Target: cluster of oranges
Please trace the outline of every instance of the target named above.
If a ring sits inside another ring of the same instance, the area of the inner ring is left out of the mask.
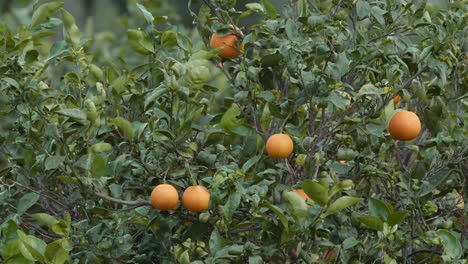
[[[413,112],[403,110],[394,114],[390,120],[388,126],[389,133],[394,139],[407,141],[416,138],[420,132],[421,128],[421,124],[417,115]],[[223,36],[213,33],[210,43],[213,48],[222,48],[218,54],[224,58],[235,58],[239,56],[239,52],[243,52],[243,46],[238,41],[238,35],[243,36],[242,32],[238,28],[231,25],[232,34]],[[182,203],[185,208],[192,212],[201,212],[207,210],[209,205],[210,195],[209,191],[203,186],[199,185],[187,187],[182,196]],[[175,187],[169,184],[160,184],[154,188],[151,194],[151,203],[154,208],[165,211],[171,210],[175,208],[179,200],[179,195]],[[269,156],[280,159],[289,157],[293,151],[294,145],[292,139],[288,134],[275,134],[269,137],[266,143],[266,150]],[[313,201],[302,189],[293,190],[306,201],[310,202]],[[397,94],[393,100],[394,105],[399,104],[401,97]],[[340,163],[345,163],[346,161],[340,159]]]
[[[201,212],[207,210],[209,205],[210,194],[206,187],[199,185],[195,185],[187,188],[184,192],[182,198],[182,203],[184,207],[188,210],[192,212]],[[179,200],[179,195],[175,187],[169,184],[160,184],[154,188],[151,194],[151,203],[154,208],[164,211],[172,210],[176,207]]]

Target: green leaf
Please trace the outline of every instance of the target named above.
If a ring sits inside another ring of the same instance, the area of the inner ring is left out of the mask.
[[[238,119],[237,116],[240,115],[240,107],[236,104],[232,104],[232,105],[224,114],[221,119],[220,124],[221,127],[228,131],[232,131],[233,128],[242,124],[243,124],[243,120],[242,119]]]
[[[283,194],[283,198],[286,202],[288,206],[289,212],[294,216],[299,218],[302,217],[307,217],[307,206],[304,200],[300,195],[295,192],[289,191],[284,191]]]
[[[387,205],[383,202],[375,198],[370,198],[368,204],[368,206],[372,216],[374,216],[379,217],[382,221],[386,221],[389,215],[390,215],[390,211]]]
[[[329,199],[330,199],[338,192],[343,190],[347,190],[354,187],[354,182],[353,184],[352,180],[345,180],[335,184],[330,190],[329,195]]]
[[[246,172],[254,165],[260,160],[263,155],[261,154],[258,155],[253,157],[248,160],[248,161],[243,164],[242,169],[245,173]]]
[[[385,25],[385,20],[383,16],[386,12],[386,11],[381,9],[380,7],[376,6],[372,6],[371,10],[372,14],[376,20],[377,20],[379,24],[384,25]]]
[[[36,213],[31,216],[42,224],[50,228],[51,229],[53,225],[54,225],[59,222],[59,220],[53,216],[50,215],[45,213]]]
[[[462,256],[463,252],[462,246],[457,238],[458,237],[454,235],[454,233],[447,230],[438,230],[437,232],[440,237],[444,250],[447,255],[453,259],[458,259]]]
[[[45,251],[45,258],[52,264],[64,264],[67,259],[69,254],[69,250],[66,249],[70,247],[70,244],[68,240],[64,239],[58,239],[53,242],[48,244]]]
[[[353,150],[354,149],[346,148],[339,148],[337,154],[337,159],[340,160],[351,160],[356,157],[359,153],[358,152]]]
[[[66,237],[68,237],[70,232],[70,227],[65,221],[61,220],[59,221],[53,225],[51,229],[53,233]]]
[[[20,255],[21,253],[20,248],[22,245],[21,241],[18,238],[7,243],[3,249],[2,256],[5,260],[9,259],[15,256],[16,255]],[[28,259],[25,260],[29,261]]]
[[[278,217],[283,226],[285,231],[288,232],[288,221],[282,210],[278,207],[269,203],[265,202],[266,203],[261,204],[261,207],[265,207],[269,209],[275,213]]]
[[[149,25],[152,25],[154,20],[154,18],[152,14],[146,9],[146,7],[141,4],[138,3],[136,4],[138,8],[142,11],[143,15],[145,18],[145,19]]]
[[[445,168],[427,178],[427,182],[429,182],[421,186],[421,188],[419,192],[419,196],[423,196],[429,193],[430,193],[438,186],[447,179],[450,174],[451,174],[452,170],[448,168]]]
[[[321,185],[320,183],[311,181],[312,180],[305,180],[302,185],[302,188],[307,195],[313,200],[319,204],[319,205],[324,206],[328,203],[328,189]]]
[[[69,51],[69,47],[64,39],[63,41],[55,42],[53,43],[49,50],[49,53],[47,59],[44,61],[46,62],[58,56],[67,51]]]
[[[288,20],[287,21],[285,27],[285,31],[287,35],[287,37],[291,40],[296,40],[300,38],[299,31],[299,27],[297,23],[294,20],[290,19]]]
[[[359,216],[358,219],[360,221],[367,226],[375,230],[382,231],[383,229],[383,223],[378,217],[372,216]]]
[[[359,0],[356,4],[356,11],[359,19],[362,19],[366,17],[370,14],[371,8],[369,3],[365,0]]]
[[[248,264],[263,264],[264,262],[261,256],[249,256],[248,260]]]
[[[343,249],[347,250],[357,245],[358,243],[359,245],[359,241],[355,238],[353,237],[349,237],[345,239],[342,244],[343,244]]]
[[[66,42],[75,48],[79,47],[80,45],[81,32],[79,30],[75,22],[75,19],[70,13],[63,9],[61,9],[62,21],[63,19],[64,25],[65,38]]]
[[[79,121],[83,121],[86,120],[86,113],[79,109],[61,109],[63,110],[59,110],[55,113],[75,119]]]
[[[209,248],[212,254],[216,253],[217,251],[221,249],[221,237],[217,229],[214,229],[210,236],[209,243]]]
[[[112,150],[112,145],[108,143],[104,143],[100,142],[102,143],[97,143],[93,145],[89,148],[90,151],[95,153],[106,152]]]
[[[314,13],[309,16],[307,20],[307,24],[311,26],[319,26],[324,24],[326,20],[326,18],[325,16],[318,13]]]
[[[51,156],[46,159],[44,164],[45,168],[45,170],[55,169],[63,165],[64,159],[65,161],[65,156]]]
[[[23,256],[30,254],[34,259],[35,260],[39,261],[44,262],[44,255],[47,244],[42,240],[33,236],[29,235],[26,235],[23,231],[19,230],[17,230],[18,235],[20,239],[24,246],[24,248],[20,248],[21,252],[22,252]]]
[[[344,53],[336,54],[337,59],[335,63],[330,63],[327,69],[327,73],[332,76],[335,80],[339,81],[349,70],[349,66],[351,62],[347,57],[346,52],[342,52]]]
[[[332,91],[329,96],[328,99],[330,102],[338,108],[341,109],[345,109],[346,107],[346,100],[339,94],[335,91]]]
[[[357,203],[363,199],[361,198],[347,196],[343,196],[339,198],[334,202],[333,202],[325,213],[323,217],[325,217],[334,213],[338,211],[353,205]]]
[[[92,177],[98,177],[105,176],[106,174],[107,167],[105,162],[102,156],[98,154],[99,155],[94,155],[93,154],[94,158],[91,164],[90,171]]]
[[[58,2],[51,2],[45,3],[39,6],[33,13],[31,23],[31,27],[34,27],[40,24],[45,21],[52,15],[58,11],[63,5],[65,3],[61,2],[56,1]]]
[[[387,220],[387,223],[391,226],[397,225],[401,223],[407,216],[410,212],[406,210],[406,211],[395,212],[395,213],[390,214]]]
[[[264,8],[261,4],[257,3],[249,3],[244,6],[247,8],[247,9],[257,13],[263,13],[265,12]]]
[[[119,94],[125,91],[129,82],[128,76],[125,74],[122,75],[112,81],[111,85],[118,94],[119,92]]]
[[[40,196],[36,193],[31,192],[31,193],[26,194],[20,198],[17,204],[17,210],[18,214],[22,214],[31,207],[39,200]]]
[[[127,35],[130,46],[137,52],[141,54],[147,55],[148,54],[154,53],[154,48],[150,37],[144,32],[140,30],[137,30],[131,29],[127,31]]]
[[[166,86],[162,85],[152,90],[150,94],[146,96],[144,103],[144,109],[147,110],[149,106],[151,106],[152,103],[154,103],[154,101],[163,95],[167,92]]]
[[[5,77],[0,79],[1,80],[18,89],[20,88],[20,86],[17,81],[13,79],[8,77]]]
[[[125,135],[127,139],[131,142],[133,139],[133,128],[130,122],[127,120],[121,117],[117,117],[109,121],[111,123],[115,125],[124,132]]]
[[[382,92],[372,84],[364,84],[360,89],[358,93],[358,95],[378,95],[382,94]]]
[[[262,0],[262,3],[266,11],[267,17],[271,19],[275,19],[277,16],[277,12],[275,8],[269,1],[270,0]]]
[[[395,113],[395,109],[393,101],[394,100],[390,100],[390,101],[385,107],[382,112],[382,116],[383,120],[387,123],[394,114]]]
[[[228,199],[226,203],[222,208],[223,208],[223,212],[225,219],[231,219],[235,212],[238,207],[239,207],[241,199],[241,195],[239,192],[235,192],[230,194]]]

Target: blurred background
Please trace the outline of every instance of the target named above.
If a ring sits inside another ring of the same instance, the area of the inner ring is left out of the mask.
[[[187,7],[188,0],[61,0],[65,3],[64,8],[71,13],[76,19],[77,25],[82,29],[92,24],[94,30],[98,32],[105,31],[118,32],[122,26],[127,26],[128,21],[126,19],[127,15],[132,14],[136,9],[136,3],[141,3],[151,11],[154,16],[168,16],[172,24],[177,25],[183,25],[188,28],[192,27],[192,18]],[[34,3],[34,0],[0,0],[0,14],[2,14],[2,19],[4,14],[13,14],[18,21],[23,24],[27,24],[30,18],[27,12]],[[237,0],[236,5],[237,10],[246,11],[245,4],[260,1],[250,0]],[[289,0],[269,0],[278,8]],[[201,0],[193,0],[192,10],[197,11],[200,4]],[[254,23],[253,18],[247,17],[241,21],[245,24],[249,24]],[[50,2],[50,0],[39,0],[38,3]]]

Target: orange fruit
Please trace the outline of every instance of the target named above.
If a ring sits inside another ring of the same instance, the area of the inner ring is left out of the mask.
[[[196,186],[191,186],[186,189],[183,194],[182,199],[183,206],[188,210],[192,212],[201,212],[207,210],[209,205],[210,195],[209,191],[203,186],[199,185],[194,185]]]
[[[161,184],[156,186],[153,190],[151,194],[151,203],[154,208],[164,211],[166,211],[174,209],[178,203],[179,197],[177,190],[172,185],[168,184]]]
[[[346,162],[347,161],[343,160],[338,161],[343,164],[346,163]]]
[[[411,140],[417,137],[420,132],[421,128],[421,123],[418,117],[415,113],[410,111],[402,110],[394,114],[390,120],[388,127],[390,134],[394,139],[408,141],[406,140]]]
[[[274,158],[285,158],[287,157],[292,153],[293,149],[293,142],[290,136],[286,134],[275,134],[271,136],[267,139],[266,146],[266,150],[269,155]]]
[[[394,105],[400,104],[399,103],[401,99],[401,96],[400,95],[396,95],[393,99],[393,101]]]
[[[216,32],[212,34],[211,41],[210,40],[211,45],[214,49],[219,48],[224,48],[218,52],[221,57],[228,58],[237,58],[239,55],[239,51],[243,51],[243,47],[241,43],[239,46],[238,39],[238,38],[234,33],[223,36],[217,35]],[[236,27],[236,30],[241,33],[242,37],[243,36],[242,32]],[[230,25],[232,26],[230,27],[234,29],[234,25]]]
[[[293,191],[295,192],[301,196],[306,202],[313,202],[313,200],[305,193],[303,189],[297,189]],[[307,205],[308,209],[310,206],[308,203]]]

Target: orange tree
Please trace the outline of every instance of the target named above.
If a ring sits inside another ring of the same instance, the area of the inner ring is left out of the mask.
[[[157,5],[129,3],[129,15],[138,19],[122,20],[130,27],[120,34],[80,32],[72,15],[58,2],[29,5],[5,15],[0,25],[0,222],[0,255],[2,263],[330,263],[463,263],[466,259],[466,225],[463,196],[467,171],[466,108],[466,3],[462,1],[441,1],[438,6],[422,1],[304,1],[289,1],[278,9],[267,0],[247,4],[242,12],[234,9],[235,1],[187,1],[197,29],[193,32],[173,25],[169,17],[157,15]],[[397,141],[391,137],[386,124],[399,109],[415,112],[421,122],[421,130],[413,141]],[[289,140],[270,141],[278,159],[268,156],[266,141],[276,133]],[[242,27],[243,18],[254,15],[257,24]],[[162,195],[152,189],[161,184],[174,186],[179,195],[166,185]],[[57,30],[63,30],[63,40],[50,40]],[[211,45],[213,33],[219,38],[214,50]],[[224,47],[237,56],[222,56]],[[392,99],[398,95],[401,99],[397,106]],[[32,12],[27,19],[17,14]]]

